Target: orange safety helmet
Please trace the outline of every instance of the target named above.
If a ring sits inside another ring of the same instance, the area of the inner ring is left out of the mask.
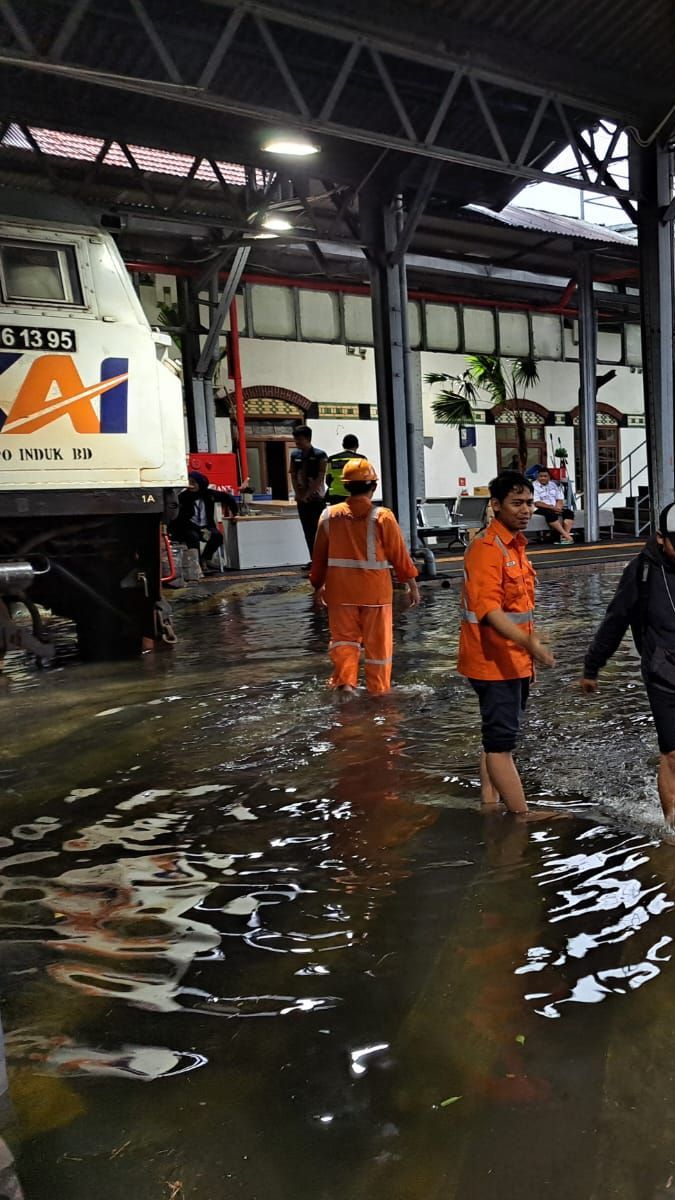
[[[363,458],[352,458],[347,461],[342,472],[342,483],[357,482],[378,482],[378,477],[372,464],[367,460]]]

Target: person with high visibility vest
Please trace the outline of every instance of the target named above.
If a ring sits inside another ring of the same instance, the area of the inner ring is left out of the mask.
[[[354,458],[365,459],[364,455],[358,453],[359,442],[357,436],[348,433],[343,439],[342,446],[342,451],[329,456],[326,482],[328,489],[326,499],[328,504],[341,503],[347,500],[349,494],[343,480],[343,471],[347,462]]]
[[[511,812],[527,813],[527,803],[513,754],[536,663],[550,668],[556,661],[534,632],[535,573],[526,553],[525,531],[534,510],[532,482],[519,472],[507,469],[490,482],[490,504],[494,515],[491,524],[475,538],[465,552],[458,671],[467,678],[478,697],[481,715],[483,752],[480,766],[481,798],[485,805],[496,805],[501,800]]]
[[[325,509],[319,522],[309,579],[314,588],[317,607],[327,607],[331,640],[329,650],[334,667],[329,685],[346,694],[356,692],[361,651],[365,652],[366,687],[371,694],[381,695],[389,691],[391,684],[393,645],[393,602],[392,569],[400,582],[407,584],[411,607],[418,604],[420,597],[416,579],[418,572],[407,550],[402,532],[390,509],[373,506],[372,499],[377,483],[377,474],[368,459],[356,458],[345,463],[342,476],[348,495],[347,501]]]

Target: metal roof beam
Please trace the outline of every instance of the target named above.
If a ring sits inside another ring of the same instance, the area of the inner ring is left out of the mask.
[[[214,353],[223,324],[240,282],[250,251],[250,246],[238,248],[236,253],[217,308],[212,316],[210,328],[195,369],[195,375],[203,375],[209,368],[213,360]]]
[[[529,182],[548,182],[579,190],[622,198],[635,199],[635,192],[617,185],[609,185],[599,179],[584,180],[570,177],[562,173],[472,153],[445,145],[414,142],[404,136],[325,121],[317,117],[304,121],[287,111],[269,108],[210,93],[203,93],[196,89],[164,82],[111,74],[97,70],[33,60],[16,53],[0,52],[0,65],[19,67],[89,83],[128,93],[134,93],[189,105],[203,110],[237,115],[267,126],[293,127],[304,131],[401,152],[450,164],[457,164],[498,173]]]
[[[30,55],[37,53],[36,49],[23,23],[14,10],[10,0],[0,0],[0,12],[24,52]]]
[[[55,42],[48,58],[38,56],[28,31],[18,22],[9,0],[0,0],[0,9],[13,31],[16,47],[0,50],[1,64],[209,111],[233,115],[255,123],[260,130],[271,125],[433,160],[493,172],[528,182],[555,182],[564,186],[630,200],[634,194],[611,175],[611,161],[605,160],[596,168],[575,137],[579,126],[597,120],[598,106],[466,62],[456,63],[451,56],[356,33],[326,20],[286,12],[254,0],[222,0],[230,16],[195,84],[183,81],[166,43],[151,20],[143,0],[129,0],[138,22],[137,31],[146,37],[164,67],[168,78],[146,78],[134,73],[124,75],[103,66],[63,61],[70,39],[63,36]],[[230,73],[223,67],[239,53],[238,31],[246,15],[246,51],[268,64],[271,58],[285,86],[288,98],[275,107],[240,98],[230,83]],[[326,96],[310,106],[302,66],[293,61],[282,36],[290,27],[321,35],[321,53],[330,61],[325,39],[334,40],[335,76]],[[414,109],[401,90],[401,69],[428,62],[437,74],[435,98],[431,87],[417,98]],[[481,121],[490,135],[484,154],[465,150],[460,136],[453,147],[452,129],[464,129],[468,121]],[[573,149],[580,178],[540,166],[538,160],[553,153],[565,140]],[[507,148],[513,139],[514,111],[517,119],[529,125],[514,160]],[[373,98],[367,125],[359,119],[363,85],[370,87]],[[341,98],[350,98],[351,119],[340,122],[332,119]],[[556,114],[555,131],[542,132],[549,105],[551,115]],[[416,133],[419,105],[425,125],[430,122],[426,136]],[[82,0],[73,10],[81,20]],[[392,133],[392,109],[399,121]]]
[[[467,55],[454,55],[444,46],[437,50],[379,35],[364,34],[324,17],[310,16],[299,12],[283,9],[274,3],[267,3],[262,0],[207,0],[213,7],[242,10],[246,13],[254,13],[276,23],[311,32],[349,44],[357,43],[360,47],[377,49],[381,53],[448,71],[462,70],[478,80],[521,91],[525,94],[558,96],[562,103],[583,109],[598,116],[620,122],[637,119],[638,113],[620,111],[560,90],[538,86],[508,73],[467,61]]]
[[[60,59],[78,28],[92,0],[79,0],[71,8],[53,43],[48,52],[48,56],[56,60]]]
[[[158,32],[145,7],[142,0],[128,0],[149,41],[165,69],[169,79],[174,83],[179,85],[182,81],[180,73],[172,57]]]
[[[407,213],[403,226],[398,235],[396,243],[391,255],[391,265],[397,265],[402,262],[410,245],[420,219],[432,194],[441,164],[431,162],[426,165],[424,176],[416,192],[414,201]]]

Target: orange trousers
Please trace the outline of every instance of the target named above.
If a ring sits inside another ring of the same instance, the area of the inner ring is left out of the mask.
[[[335,605],[329,606],[328,614],[331,639],[329,650],[334,669],[329,686],[357,685],[361,649],[365,650],[365,675],[368,692],[382,694],[390,691],[392,668],[393,644],[393,626],[392,605],[375,606]]]

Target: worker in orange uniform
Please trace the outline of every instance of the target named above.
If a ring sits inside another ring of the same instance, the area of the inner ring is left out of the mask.
[[[533,484],[518,471],[506,470],[490,482],[490,503],[494,516],[488,527],[477,536],[465,552],[458,672],[467,677],[479,699],[482,725],[481,797],[484,804],[493,805],[502,801],[511,812],[527,813],[527,800],[512,756],[536,663],[551,668],[555,659],[534,633],[535,574],[527,555],[524,533],[533,512]]]
[[[418,572],[407,550],[401,530],[393,513],[385,508],[373,506],[372,499],[377,483],[377,475],[371,463],[362,457],[348,460],[343,469],[342,480],[349,495],[346,501],[325,509],[319,522],[309,579],[316,592],[316,604],[328,608],[331,641],[329,651],[334,667],[330,685],[346,694],[356,692],[361,648],[365,651],[366,686],[370,693],[380,695],[389,691],[391,684],[393,644],[392,586],[391,567],[400,582],[407,583],[411,606],[418,605],[420,597],[416,579]]]

